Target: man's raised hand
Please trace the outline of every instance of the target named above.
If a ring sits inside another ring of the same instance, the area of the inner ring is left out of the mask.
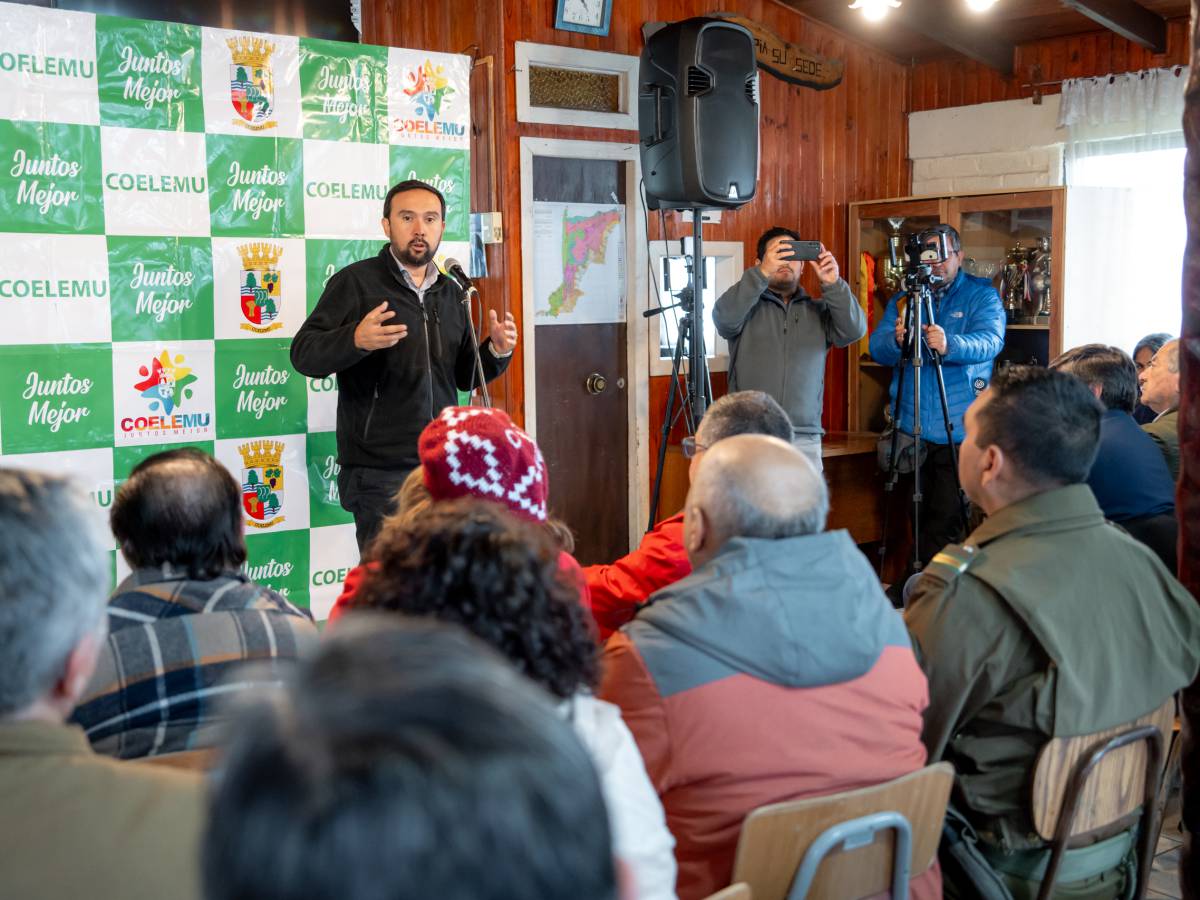
[[[388,309],[388,302],[384,301],[365,316],[356,328],[354,334],[354,344],[360,349],[370,351],[392,347],[407,335],[408,329],[404,324],[392,325],[384,324],[384,321],[394,316],[395,311]]]

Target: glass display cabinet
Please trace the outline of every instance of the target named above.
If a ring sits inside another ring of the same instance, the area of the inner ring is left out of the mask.
[[[1062,351],[1062,320],[1061,313],[1065,188],[1056,188],[858,202],[849,206],[849,282],[867,315],[870,334],[881,320],[889,298],[901,290],[906,238],[943,221],[960,232],[964,254],[963,267],[968,273],[991,280],[1006,310],[1005,346],[995,363],[998,367],[1013,363],[1046,364]],[[848,353],[848,428],[853,431],[882,431],[892,370],[871,360],[866,337]],[[890,266],[889,243],[895,247],[898,269]]]

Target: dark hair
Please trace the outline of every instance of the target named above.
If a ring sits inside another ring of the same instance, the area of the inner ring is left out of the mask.
[[[1133,359],[1144,349],[1149,349],[1152,355],[1158,352],[1164,344],[1174,339],[1173,334],[1162,332],[1147,335],[1137,342],[1132,354]]]
[[[1092,343],[1073,348],[1065,352],[1050,363],[1050,368],[1062,370],[1074,375],[1090,386],[1098,385],[1101,389],[1100,400],[1106,409],[1114,409],[1132,413],[1138,396],[1138,381],[1136,367],[1132,358],[1119,348],[1096,343]]]
[[[371,545],[369,554],[373,565],[351,607],[393,610],[412,616],[426,616],[462,625],[498,650],[522,672],[560,698],[569,698],[580,690],[593,687],[598,679],[597,650],[577,588],[559,573],[558,550],[545,528],[521,521],[497,503],[468,497],[432,504],[421,516],[391,530]]]
[[[339,624],[284,690],[243,710],[212,794],[202,853],[203,892],[208,900],[372,900],[379,898],[614,900],[617,891],[612,839],[599,780],[586,749],[546,697],[485,646],[456,627],[362,613]]]
[[[790,443],[793,435],[792,424],[787,414],[776,400],[762,391],[746,390],[723,395],[709,407],[702,421],[706,443],[710,445],[725,438],[741,434],[755,434],[771,436]]]
[[[775,226],[763,233],[758,240],[756,247],[756,258],[762,260],[766,251],[767,245],[773,240],[778,237],[787,236],[791,239],[800,240],[799,233],[791,229],[780,226]]]
[[[1015,462],[1020,474],[1035,486],[1076,484],[1086,480],[1097,452],[1103,407],[1084,383],[1076,376],[1052,369],[1014,365],[1000,370],[993,378],[987,391],[988,401],[977,409],[975,443],[980,448],[996,445]]]
[[[129,565],[136,569],[168,565],[186,570],[188,579],[211,579],[225,571],[236,570],[246,561],[241,490],[226,468],[210,455],[191,447],[153,454],[135,467],[117,492],[110,515],[110,526]]]
[[[385,197],[383,209],[383,218],[389,218],[391,202],[394,196],[399,193],[414,190],[425,190],[436,196],[440,202],[442,218],[446,219],[446,201],[444,195],[435,187],[423,181],[416,179],[408,179],[391,187]]]

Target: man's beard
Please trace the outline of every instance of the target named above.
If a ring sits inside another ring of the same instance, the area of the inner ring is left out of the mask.
[[[768,286],[773,292],[782,296],[786,296],[796,291],[799,282],[799,278],[793,278],[789,276],[783,276],[775,275],[768,281]]]
[[[427,265],[433,258],[437,248],[435,245],[425,241],[425,250],[421,253],[416,253],[410,250],[408,246],[402,248],[398,248],[393,245],[393,249],[397,258],[403,265],[413,267]],[[409,241],[409,247],[414,242]]]

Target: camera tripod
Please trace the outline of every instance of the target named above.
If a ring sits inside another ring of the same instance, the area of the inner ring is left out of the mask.
[[[965,534],[968,518],[957,468],[957,452],[949,410],[942,365],[942,355],[928,346],[923,335],[924,326],[936,324],[934,320],[930,265],[917,262],[907,268],[905,274],[905,291],[908,301],[905,312],[905,335],[899,367],[893,413],[893,429],[884,492],[882,535],[879,551],[879,574],[882,580],[888,546],[890,498],[896,486],[900,472],[898,463],[900,427],[899,411],[905,385],[905,375],[911,363],[913,402],[912,447],[913,473],[913,548],[912,573],[919,573],[923,567],[920,545],[921,539],[920,525],[923,500],[922,470],[921,378],[925,360],[933,364],[943,419],[950,450],[961,523]]]
[[[685,260],[688,277],[686,286],[678,292],[678,302],[648,310],[642,314],[648,318],[674,308],[682,309],[672,361],[671,379],[660,436],[647,531],[653,530],[657,515],[668,440],[671,432],[681,417],[688,436],[694,436],[707,407],[713,400],[702,322],[703,309],[704,265],[702,251],[702,211],[696,208],[693,212],[693,254]],[[669,276],[664,272],[664,288],[670,293]],[[686,382],[682,379],[685,357],[687,361]]]

